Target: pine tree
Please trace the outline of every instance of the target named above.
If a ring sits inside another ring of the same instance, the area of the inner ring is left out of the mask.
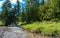
[[[5,23],[5,24],[7,27],[10,21],[9,20],[9,11],[11,8],[11,4],[9,0],[5,0],[5,1],[2,6],[2,10],[4,10],[2,12]]]
[[[17,1],[16,5],[14,9],[15,9],[16,15],[19,15],[20,13],[20,1],[18,0]]]
[[[39,4],[38,0],[26,0],[26,8],[27,16],[27,20],[28,22],[32,21],[36,21],[38,18],[37,13],[39,5]],[[34,15],[33,16],[33,14],[34,14]]]

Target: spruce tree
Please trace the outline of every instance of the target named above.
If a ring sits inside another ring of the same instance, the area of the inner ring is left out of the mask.
[[[10,22],[9,19],[9,11],[11,8],[11,4],[9,0],[5,0],[5,1],[2,6],[2,10],[3,18],[5,19],[3,19],[5,23],[6,26],[8,26]]]
[[[19,15],[20,13],[20,2],[21,1],[17,0],[16,6],[14,8],[16,12],[16,15]]]
[[[39,4],[38,0],[26,0],[26,6],[27,10],[26,8],[27,14],[27,20],[28,22],[33,21],[37,21],[35,20],[39,19],[37,15],[37,11],[38,11]],[[34,14],[34,15],[33,16],[33,14]]]

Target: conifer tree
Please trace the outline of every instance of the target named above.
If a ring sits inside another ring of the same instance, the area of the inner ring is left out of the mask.
[[[2,6],[2,10],[4,10],[2,12],[5,23],[6,26],[8,26],[9,22],[8,18],[9,16],[9,10],[11,9],[11,5],[10,0],[5,0],[5,1]]]

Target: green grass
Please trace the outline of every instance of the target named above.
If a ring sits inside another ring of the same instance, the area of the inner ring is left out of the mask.
[[[4,25],[4,24],[1,20],[0,22],[0,26]]]
[[[45,21],[41,22],[35,22],[31,24],[28,24],[21,26],[22,28],[31,32],[35,33],[39,33],[43,35],[47,35],[54,36],[60,36],[60,22],[56,22],[48,21]]]
[[[26,22],[17,22],[18,25],[22,25],[26,24]]]
[[[2,22],[0,20],[0,25],[2,25]]]

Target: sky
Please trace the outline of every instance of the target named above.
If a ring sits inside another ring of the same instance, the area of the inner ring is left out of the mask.
[[[12,5],[12,7],[14,7],[16,3],[17,0],[10,0],[10,1]],[[24,8],[22,6],[25,5],[25,0],[19,0],[21,4],[20,4],[22,8]],[[0,11],[2,11],[2,5],[5,0],[0,0]],[[41,0],[40,1],[41,3]]]
[[[17,0],[10,0],[10,1],[13,7],[15,5]],[[5,0],[0,0],[0,11],[2,11],[2,8],[1,8],[4,1]],[[22,0],[19,0],[21,4],[22,3],[26,3]]]

